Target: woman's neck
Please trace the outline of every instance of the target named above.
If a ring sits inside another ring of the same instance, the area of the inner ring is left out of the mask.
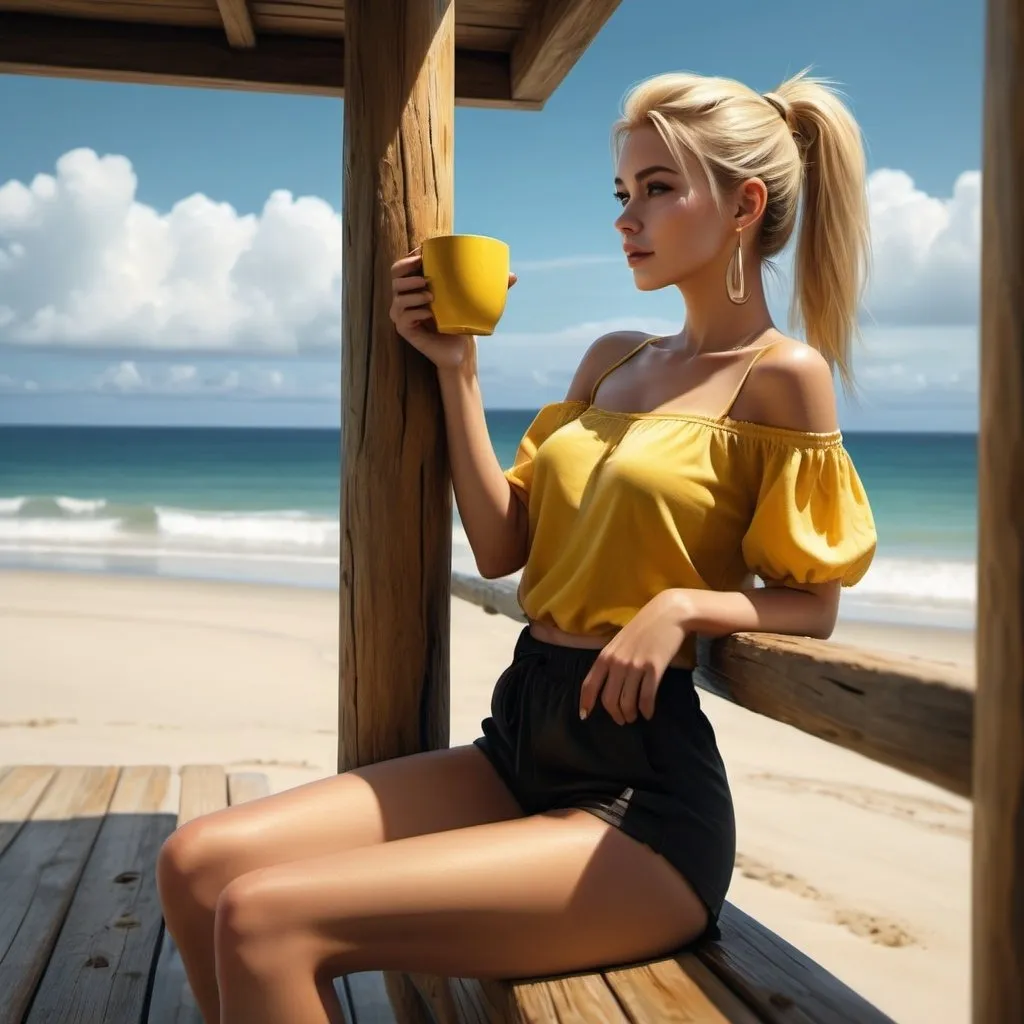
[[[699,278],[678,284],[686,309],[686,319],[683,329],[671,342],[694,355],[726,352],[743,347],[753,341],[760,334],[774,326],[765,296],[759,268],[752,268],[746,275],[747,300],[741,304],[733,303],[726,291],[724,273],[715,265]]]

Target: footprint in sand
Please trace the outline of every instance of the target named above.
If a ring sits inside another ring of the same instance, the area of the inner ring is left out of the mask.
[[[789,872],[779,870],[739,851],[735,859],[735,866],[744,877],[790,893],[798,897],[815,901],[828,907],[835,922],[844,927],[857,937],[866,939],[874,944],[895,948],[919,944],[914,935],[896,922],[864,912],[843,907],[835,897],[820,890],[805,880]]]
[[[804,880],[788,872],[775,869],[742,853],[737,853],[734,864],[744,877],[767,884],[774,888],[784,890],[805,899],[820,900],[824,898],[821,892]]]
[[[810,793],[839,801],[867,811],[883,814],[924,830],[968,838],[971,834],[969,809],[963,809],[943,801],[840,782],[765,772],[748,775],[746,779],[756,786],[797,793]]]
[[[916,944],[914,937],[897,923],[862,912],[845,909],[834,910],[834,920],[859,937],[870,939],[872,943],[893,948],[899,948]]]

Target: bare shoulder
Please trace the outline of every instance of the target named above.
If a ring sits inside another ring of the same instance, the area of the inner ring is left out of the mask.
[[[603,372],[643,342],[653,336],[644,332],[636,331],[617,331],[603,335],[592,342],[582,357],[571,382],[566,395],[566,401],[589,401],[594,384]]]
[[[809,432],[831,432],[838,428],[836,397],[832,371],[824,358],[809,345],[779,334],[751,373],[737,406],[742,404],[743,418],[781,428]]]

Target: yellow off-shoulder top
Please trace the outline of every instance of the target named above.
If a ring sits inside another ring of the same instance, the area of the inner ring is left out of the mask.
[[[839,432],[816,433],[771,427],[729,418],[676,413],[619,412],[598,408],[592,403],[601,380],[644,345],[609,367],[594,386],[590,402],[564,401],[543,406],[527,430],[505,478],[522,493],[528,509],[529,551],[519,586],[519,602],[527,617],[573,634],[606,636],[623,626],[660,591],[670,588],[737,590],[750,584],[752,576],[785,583],[857,582],[868,569],[876,548],[876,531],[868,499]],[[681,653],[694,664],[695,641],[690,637]]]

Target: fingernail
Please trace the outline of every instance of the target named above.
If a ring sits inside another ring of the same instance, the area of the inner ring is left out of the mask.
[[[579,712],[579,716],[581,720],[586,720],[588,713],[585,708],[580,708]]]

